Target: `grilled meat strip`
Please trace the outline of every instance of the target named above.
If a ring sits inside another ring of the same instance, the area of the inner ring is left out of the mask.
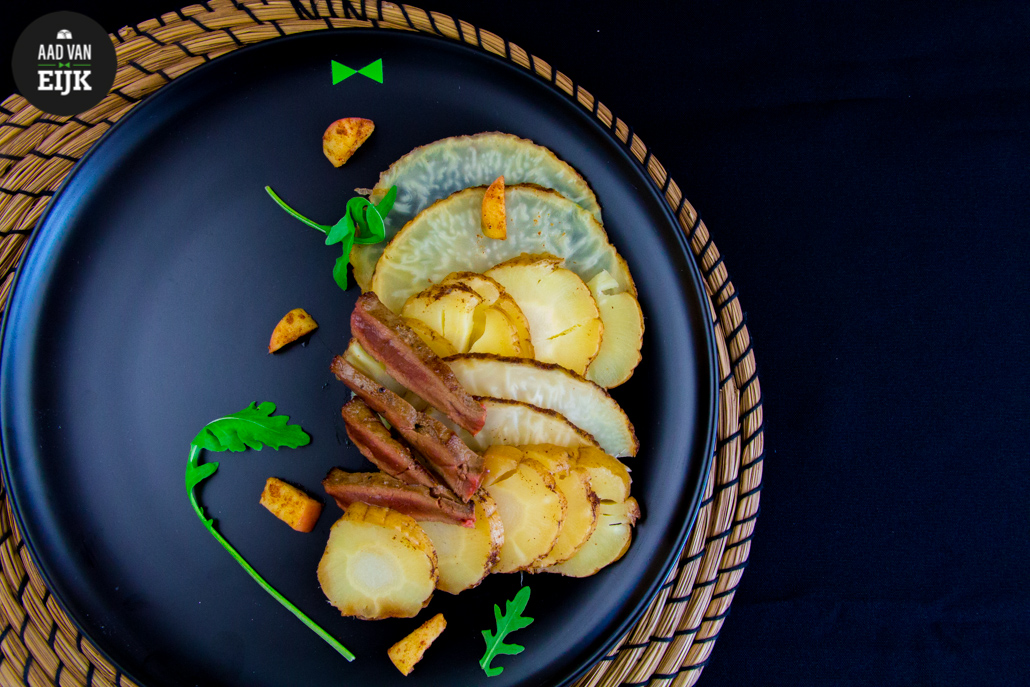
[[[366,292],[359,297],[351,316],[351,331],[362,347],[386,367],[391,376],[449,417],[458,425],[474,434],[483,428],[486,416],[486,409],[467,393],[448,366],[441,361],[413,330],[383,304],[373,292]]]
[[[381,386],[357,370],[341,356],[335,356],[331,364],[331,371],[373,410],[383,416],[413,448],[426,458],[429,467],[462,501],[467,502],[480,486],[484,469],[482,458],[464,444],[460,437],[436,419],[416,410],[412,405],[393,392]]]
[[[462,503],[454,499],[436,495],[427,487],[405,483],[384,473],[349,473],[334,467],[323,481],[323,486],[327,494],[333,497],[339,506],[345,509],[353,503],[358,502],[390,508],[420,521],[436,521],[472,527],[475,522],[473,503]]]
[[[372,410],[359,398],[355,398],[342,407],[342,416],[345,423],[347,435],[363,455],[383,472],[408,484],[419,485],[435,490],[448,491],[419,461],[412,449],[386,427]]]

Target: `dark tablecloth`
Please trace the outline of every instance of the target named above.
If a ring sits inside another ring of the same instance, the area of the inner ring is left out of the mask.
[[[571,75],[629,123],[676,179],[712,230],[748,316],[765,397],[766,462],[762,506],[749,565],[701,685],[1030,685],[1030,486],[1028,340],[1030,326],[1030,4],[1023,2],[809,2],[491,3],[466,0],[436,0],[414,5],[445,12],[502,35]],[[0,28],[0,93],[15,90],[8,66],[13,42],[26,23],[47,11],[75,8],[112,30],[176,8],[175,1],[65,2],[42,0],[5,7]]]

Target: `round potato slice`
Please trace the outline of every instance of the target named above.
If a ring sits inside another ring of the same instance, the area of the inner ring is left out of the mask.
[[[606,453],[618,457],[635,456],[639,447],[632,424],[622,409],[603,388],[560,366],[521,358],[510,358],[481,354],[466,354],[448,357],[444,359],[456,376],[460,384],[472,395],[520,401],[559,413],[576,426],[589,433]]]
[[[529,185],[514,185],[506,188],[505,195],[507,225],[507,237],[503,240],[489,239],[482,234],[480,212],[484,189],[472,188],[457,192],[427,208],[412,220],[389,242],[375,267],[370,287],[390,310],[398,311],[408,297],[443,279],[455,271],[483,272],[500,263],[523,254],[550,254],[565,260],[564,265],[586,282],[602,271],[606,271],[619,283],[619,291],[636,292],[626,263],[609,242],[603,227],[586,211],[557,192]]]
[[[590,536],[571,558],[561,563],[540,569],[539,572],[551,572],[573,577],[586,577],[617,561],[628,551],[632,537],[632,529],[640,515],[639,505],[635,499],[631,497],[622,503],[601,502],[597,525]]]
[[[544,147],[510,134],[489,132],[468,136],[451,137],[417,148],[401,158],[382,174],[371,195],[372,202],[379,202],[393,184],[399,187],[394,207],[384,220],[387,241],[408,222],[434,202],[462,189],[490,184],[500,176],[504,176],[506,185],[530,183],[554,190],[584,209],[597,221],[601,223],[601,212],[595,196],[586,181],[570,166]],[[355,278],[362,290],[367,290],[377,261],[383,250],[383,244],[354,246],[351,255]],[[477,223],[481,209],[477,206]]]
[[[600,350],[585,372],[586,378],[606,388],[612,388],[626,382],[640,362],[644,328],[644,319],[638,300],[628,292],[615,293],[619,285],[607,272],[601,271],[587,285],[597,305],[604,327]]]
[[[554,477],[558,488],[566,498],[567,504],[566,517],[556,543],[548,554],[535,562],[531,568],[530,572],[566,561],[573,556],[592,534],[597,524],[600,504],[600,500],[593,491],[588,473],[581,468],[574,467],[573,457],[566,448],[551,445],[521,447],[525,456],[538,461],[548,469]]]
[[[589,289],[580,277],[570,270],[562,268],[562,259],[547,255],[521,255],[487,270],[486,275],[497,281],[514,300],[526,317],[529,324],[535,359],[560,365],[582,375],[601,348],[603,326],[597,304]]]
[[[537,407],[520,401],[476,396],[476,400],[487,409],[486,421],[483,428],[474,436],[455,424],[442,413],[434,408],[427,412],[456,432],[469,447],[476,451],[485,451],[488,447],[498,445],[517,446],[546,443],[572,447],[598,447],[596,440],[589,434],[570,422],[558,412]]]

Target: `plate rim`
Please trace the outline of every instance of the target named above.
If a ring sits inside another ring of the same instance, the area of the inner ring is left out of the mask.
[[[576,106],[573,110],[584,123],[611,140],[621,157],[645,181],[644,188],[635,188],[634,193],[647,193],[665,217],[688,266],[688,278],[681,281],[692,285],[705,345],[697,350],[706,354],[707,365],[698,357],[698,407],[697,417],[708,421],[698,423],[699,435],[691,438],[693,445],[703,446],[703,453],[688,472],[698,472],[697,483],[672,547],[658,574],[647,586],[633,610],[611,626],[607,636],[587,658],[558,683],[556,687],[568,687],[590,670],[641,618],[678,561],[696,522],[715,456],[719,415],[718,357],[715,324],[705,311],[711,303],[699,265],[684,229],[644,164],[631,153],[630,145],[634,137],[631,126],[625,143],[618,138],[615,125],[618,120],[612,113],[612,126],[606,127],[570,94],[557,87],[555,81],[493,53],[483,47],[434,34],[406,32],[384,27],[335,27],[275,37],[235,49],[219,57],[238,58],[272,45],[302,41],[329,33],[378,35],[434,44],[463,53],[474,60],[483,58],[523,78],[529,76],[561,99]],[[0,399],[9,395],[11,353],[6,354],[11,315],[20,309],[25,287],[21,285],[28,265],[31,269],[30,261],[42,241],[59,238],[56,234],[42,238],[54,213],[63,209],[65,191],[78,177],[107,141],[136,119],[185,88],[211,65],[220,61],[215,57],[162,86],[128,111],[95,141],[64,176],[36,224],[24,247],[13,276],[0,327]],[[16,490],[10,487],[11,468],[6,439],[11,431],[8,420],[9,410],[0,411],[0,472],[8,501],[8,507],[36,569],[76,628],[106,660],[141,687],[150,684],[139,680],[105,649],[94,628],[82,620],[81,613],[70,612],[47,564],[28,534],[24,506],[19,506]]]

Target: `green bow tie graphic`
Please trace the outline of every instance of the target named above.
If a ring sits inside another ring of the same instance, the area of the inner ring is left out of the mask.
[[[383,83],[383,70],[382,59],[378,59],[357,71],[333,60],[331,62],[332,80],[332,84],[335,85],[355,74],[360,74],[369,78],[381,84]]]

